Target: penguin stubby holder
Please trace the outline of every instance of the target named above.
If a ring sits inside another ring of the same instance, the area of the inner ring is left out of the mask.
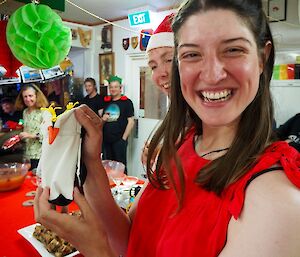
[[[43,188],[48,187],[50,188],[50,193],[49,202],[54,205],[65,206],[71,203],[73,199],[73,192],[74,186],[82,187],[86,174],[85,168],[81,161],[81,143],[82,139],[81,134],[81,126],[76,119],[73,107],[77,104],[69,103],[66,110],[61,114],[57,116],[56,113],[56,109],[62,109],[58,107],[53,108],[53,104],[46,108],[42,108],[43,112],[43,122],[41,128],[43,136],[42,147],[42,153],[37,170],[37,174],[41,176],[41,183]]]

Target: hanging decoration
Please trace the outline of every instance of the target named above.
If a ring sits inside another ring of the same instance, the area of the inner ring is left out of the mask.
[[[131,45],[134,50],[138,45],[139,41],[138,39],[138,36],[134,36],[136,37],[131,37]]]
[[[22,7],[15,11],[9,20],[6,32],[7,42],[14,56],[25,65],[33,68],[42,69],[47,69],[57,65],[67,56],[71,47],[71,31],[69,27],[64,26],[60,17],[60,16],[49,7],[45,5],[30,3]]]
[[[129,38],[123,38],[122,41],[122,45],[124,50],[127,50],[129,47],[129,40],[130,42]]]
[[[143,29],[142,31],[141,29],[140,38],[140,50],[142,51],[146,51],[147,46],[150,38],[153,33],[153,30],[151,29]]]

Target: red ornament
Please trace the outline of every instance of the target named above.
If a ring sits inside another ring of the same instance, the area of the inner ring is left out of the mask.
[[[16,73],[17,69],[21,66],[22,66],[22,63],[17,60],[12,53],[7,43],[6,38],[6,30],[7,22],[6,20],[2,20],[1,22],[0,20],[0,50],[1,48],[0,55],[0,66],[3,66],[7,71],[7,72],[4,77],[19,77]]]
[[[111,100],[111,96],[105,96],[104,99],[105,102],[110,102]]]
[[[120,100],[123,100],[124,101],[128,99],[124,94],[123,96],[121,96]]]

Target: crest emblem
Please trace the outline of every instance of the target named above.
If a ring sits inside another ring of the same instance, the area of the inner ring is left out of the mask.
[[[141,29],[140,40],[140,49],[141,51],[145,51],[147,47],[150,37],[153,33],[153,30],[151,29],[143,29],[142,31]]]
[[[125,51],[126,50],[129,48],[129,38],[123,38],[122,43],[122,45]]]
[[[138,36],[134,36],[136,37],[131,37],[131,45],[134,50],[138,45]]]

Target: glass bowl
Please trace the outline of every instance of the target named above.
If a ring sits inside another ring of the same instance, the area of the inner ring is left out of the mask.
[[[18,163],[14,162],[16,163],[8,163],[0,164],[0,192],[8,191],[16,189],[20,187],[24,181],[26,175],[28,171],[28,167],[29,166],[24,163]]]
[[[124,174],[125,169],[125,165],[122,163],[117,161],[111,160],[103,160],[102,163],[103,166],[106,171],[108,177],[110,186],[116,185],[120,185],[122,181],[125,177],[125,172]]]

